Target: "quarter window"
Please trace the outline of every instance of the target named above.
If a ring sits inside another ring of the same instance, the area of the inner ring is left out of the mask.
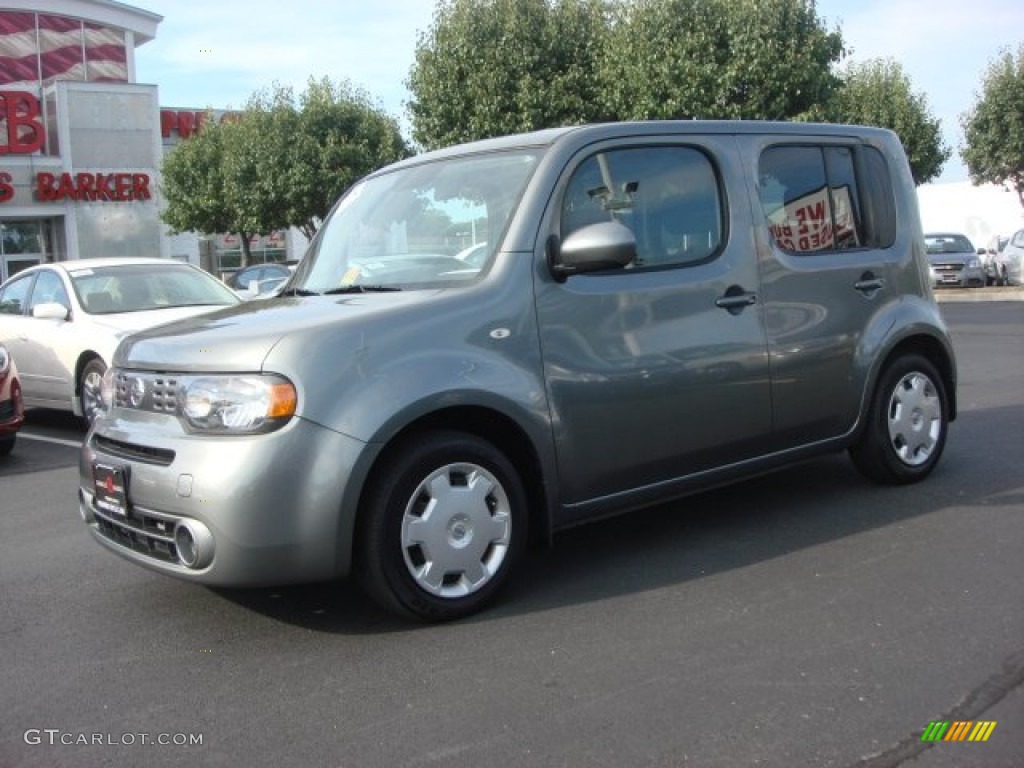
[[[761,158],[759,172],[759,192],[762,208],[772,237],[778,248],[795,253],[813,253],[867,247],[888,247],[893,241],[894,206],[890,187],[881,176],[887,177],[884,161],[875,149],[838,146],[782,146],[766,149]],[[862,187],[871,191],[869,205],[864,205]]]
[[[723,208],[716,173],[709,159],[699,150],[683,147],[643,147],[602,152],[583,160],[570,179],[562,205],[560,233],[563,238],[586,225],[606,221],[618,221],[631,229],[637,238],[637,267],[682,265],[706,261],[717,252],[723,240]]]

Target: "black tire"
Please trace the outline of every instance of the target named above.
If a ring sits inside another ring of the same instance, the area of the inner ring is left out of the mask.
[[[0,437],[0,456],[8,456],[13,450],[16,443],[16,434],[11,434],[6,436]]]
[[[99,383],[102,379],[107,367],[101,359],[93,358],[84,366],[78,385],[79,394],[82,410],[82,415],[87,427],[91,427],[102,410],[99,399]]]
[[[918,482],[929,475],[941,457],[948,432],[949,403],[944,382],[933,364],[920,355],[907,355],[892,362],[882,374],[872,400],[864,430],[859,440],[850,450],[851,458],[860,472],[876,482],[898,485]]]
[[[505,583],[526,545],[528,517],[522,480],[508,459],[489,442],[472,435],[449,430],[416,435],[389,454],[371,480],[361,509],[357,536],[356,569],[363,587],[382,606],[403,615],[425,621],[446,621],[470,615],[487,605]]]

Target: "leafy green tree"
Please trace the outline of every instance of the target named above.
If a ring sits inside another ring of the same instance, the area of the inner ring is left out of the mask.
[[[843,84],[824,111],[826,118],[833,122],[879,126],[893,130],[899,136],[907,154],[915,184],[924,184],[939,175],[945,162],[951,155],[951,150],[942,140],[940,120],[931,116],[925,95],[913,92],[909,77],[898,62],[890,59],[875,59],[847,66],[842,74]]]
[[[318,81],[311,78],[305,92],[300,96],[297,110],[298,122],[291,140],[290,158],[284,173],[287,184],[288,220],[311,238],[335,201],[355,182],[368,173],[412,154],[396,120],[374,104],[368,94],[346,82],[335,83],[326,78]]]
[[[414,63],[406,83],[412,97],[408,105],[415,142],[427,149],[503,134],[606,119],[596,65],[606,44],[608,3],[604,0],[441,0],[436,7],[432,28],[418,37]]]
[[[195,230],[207,233],[235,233],[241,238],[243,267],[250,262],[250,237],[295,225],[311,238],[336,199],[359,177],[410,154],[396,121],[374,106],[366,95],[345,84],[311,80],[307,89],[297,101],[292,89],[278,85],[253,94],[242,111],[227,121],[206,120],[201,130],[175,148],[163,161],[163,192],[168,205],[161,216],[176,231]]]
[[[990,183],[1010,185],[1017,193],[1020,201],[1024,207],[1024,44],[1020,44],[1015,57],[1009,50],[1005,51],[991,64],[984,77],[981,96],[972,109],[961,118],[966,142],[960,154],[967,165],[970,177],[975,184]]]
[[[223,164],[224,144],[219,125],[207,116],[203,129],[187,141],[181,142],[174,151],[165,157],[162,166],[162,190],[166,205],[161,215],[164,221],[176,232],[193,230],[205,233],[232,232],[234,221],[230,206],[225,196],[225,181],[219,171]]]
[[[818,16],[814,0],[639,0],[618,4],[602,69],[608,106],[615,119],[787,119],[805,117],[828,100],[840,84],[831,67],[844,53],[841,32],[827,29]]]

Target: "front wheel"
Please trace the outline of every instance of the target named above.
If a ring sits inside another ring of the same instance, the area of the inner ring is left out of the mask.
[[[103,412],[102,393],[102,379],[107,367],[100,358],[93,358],[87,363],[82,372],[79,387],[79,392],[83,418],[87,426],[91,427],[98,416]]]
[[[463,617],[483,608],[503,585],[525,545],[527,528],[526,495],[519,475],[505,456],[491,444],[473,435],[446,431],[416,435],[388,456],[372,481],[361,510],[357,554],[359,576],[370,595],[387,608],[421,620],[440,621]]]
[[[850,450],[851,457],[858,470],[870,479],[887,484],[908,484],[923,480],[934,468],[942,453],[947,435],[949,406],[944,383],[933,364],[919,355],[909,355],[895,360],[882,375],[868,413],[867,423],[859,441]]]

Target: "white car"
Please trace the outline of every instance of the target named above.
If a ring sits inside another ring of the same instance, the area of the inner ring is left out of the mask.
[[[1002,252],[1002,259],[1006,285],[1024,286],[1024,229],[1020,229],[1012,235]]]
[[[150,258],[105,258],[43,264],[19,272],[0,287],[0,343],[4,344],[17,362],[25,405],[68,410],[83,418],[91,425],[99,409],[101,380],[121,339],[130,333],[240,303],[240,299],[220,281],[200,269],[173,260]]]

